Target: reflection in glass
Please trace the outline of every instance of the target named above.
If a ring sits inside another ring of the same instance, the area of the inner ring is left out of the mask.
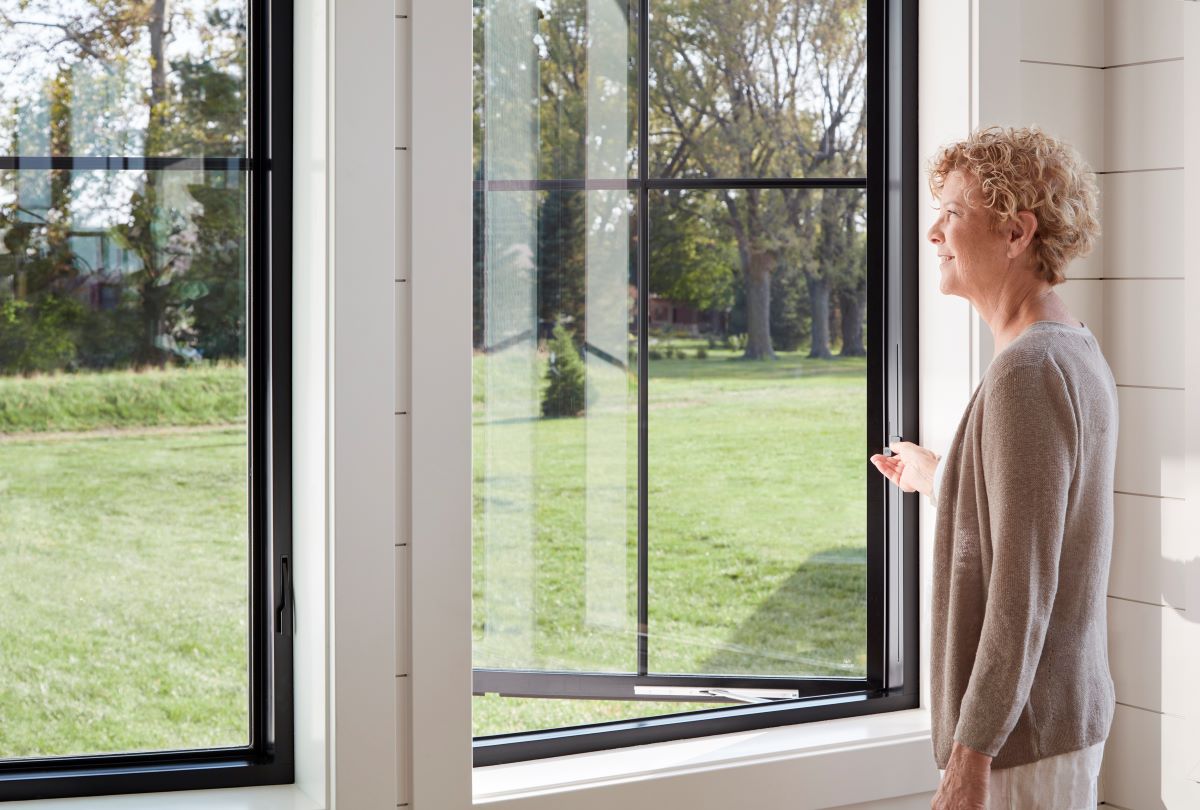
[[[236,172],[18,171],[0,172],[0,563],[8,607],[0,613],[0,758],[65,755],[246,745],[249,741],[247,380],[246,365],[246,175]]]
[[[30,0],[8,5],[0,24],[0,154],[19,155],[245,157],[247,146],[247,0],[178,0],[142,3],[96,3],[83,0]]]

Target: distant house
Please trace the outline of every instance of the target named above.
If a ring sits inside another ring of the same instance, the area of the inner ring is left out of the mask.
[[[651,294],[648,317],[650,329],[671,330],[697,337],[703,334],[726,334],[728,329],[728,313],[720,310],[701,310],[683,303],[672,300],[656,294]],[[631,335],[637,332],[637,289],[635,285],[629,285],[629,318]]]
[[[728,322],[728,314],[719,310],[701,310],[651,293],[649,304],[649,325],[651,329],[669,329],[696,337],[704,333],[725,333]]]

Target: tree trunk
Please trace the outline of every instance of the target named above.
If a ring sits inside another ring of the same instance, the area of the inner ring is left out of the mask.
[[[751,255],[746,278],[747,333],[747,343],[742,359],[777,359],[772,346],[770,332],[770,312],[771,256],[766,253],[755,253]]]
[[[865,288],[863,289],[843,289],[839,294],[839,303],[841,311],[841,322],[842,348],[839,356],[846,357],[860,357],[866,355],[863,339],[862,310],[865,304]]]
[[[147,171],[145,175],[144,194],[147,201],[147,218],[141,237],[147,241],[141,253],[146,266],[141,269],[147,277],[141,286],[141,310],[142,332],[137,352],[139,364],[166,366],[168,354],[156,345],[163,326],[166,307],[166,287],[159,287],[159,278],[170,270],[160,266],[161,256],[154,225],[159,215],[159,172]],[[165,136],[164,108],[167,96],[166,26],[167,20],[167,0],[153,0],[150,17],[147,22],[151,62],[151,91],[148,99],[149,113],[145,142],[146,154],[153,155],[161,153]]]
[[[815,274],[806,274],[806,284],[809,294],[812,318],[810,359],[830,359],[832,356],[829,345],[829,303],[830,293],[828,279]]]

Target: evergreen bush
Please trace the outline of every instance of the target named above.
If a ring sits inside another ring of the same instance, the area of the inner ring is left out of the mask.
[[[586,372],[585,365],[575,346],[572,333],[559,323],[554,328],[549,345],[549,365],[547,371],[547,384],[541,403],[542,415],[549,417],[576,416],[583,412],[585,404]]]

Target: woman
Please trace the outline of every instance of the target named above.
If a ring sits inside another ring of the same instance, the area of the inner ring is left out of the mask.
[[[872,455],[876,468],[905,492],[921,491],[937,504],[932,602],[931,687],[934,755],[944,777],[931,805],[936,810],[1073,810],[1096,807],[1096,780],[1116,701],[1107,657],[1105,600],[1113,530],[1113,483],[1118,421],[1115,381],[1092,332],[1072,315],[1053,288],[1064,281],[1068,261],[1088,253],[1099,234],[1095,177],[1072,148],[1034,129],[989,128],[941,150],[930,166],[930,189],[941,205],[927,236],[940,257],[940,292],[965,297],[992,329],[996,355],[968,405],[944,458],[909,441],[893,443],[893,456]]]

